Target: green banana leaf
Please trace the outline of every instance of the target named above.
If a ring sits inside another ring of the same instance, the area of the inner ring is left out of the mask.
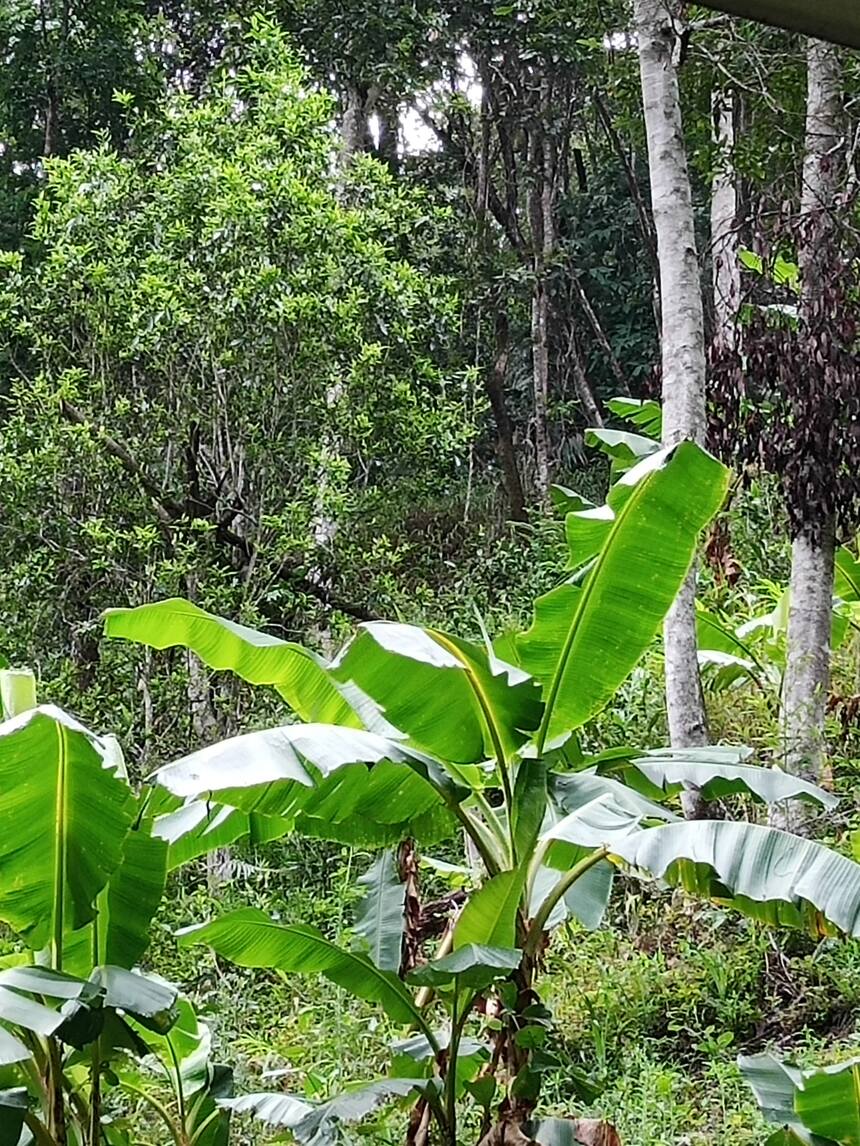
[[[250,1114],[268,1125],[290,1131],[291,1140],[310,1146],[339,1146],[343,1141],[339,1126],[358,1123],[381,1106],[395,1099],[421,1095],[425,1084],[419,1079],[392,1078],[379,1080],[344,1093],[324,1103],[314,1104],[289,1094],[251,1094],[232,1099],[223,1104],[238,1114]]]
[[[180,646],[190,649],[211,669],[232,671],[250,684],[273,686],[303,720],[361,727],[361,720],[328,674],[326,661],[304,647],[216,616],[181,598],[174,599],[130,608],[109,609],[104,615],[104,630],[107,637],[128,639],[158,649]]]
[[[132,968],[140,961],[149,946],[151,923],[162,901],[166,880],[168,843],[152,835],[152,817],[146,814],[147,798],[146,793],[139,798],[133,826],[124,839],[121,861],[96,899],[96,919],[81,929],[64,931],[62,965],[67,972],[86,978],[95,963]]]
[[[611,459],[611,474],[613,478],[626,472],[637,463],[660,449],[659,441],[633,432],[601,428],[590,428],[585,430],[585,442],[589,446],[598,448]]]
[[[11,1088],[0,1090],[0,1142],[8,1143],[13,1146],[18,1143],[29,1107],[29,1101],[26,1088]]]
[[[126,1090],[133,1101],[139,1097],[140,1091],[151,1091],[151,1064],[170,1081],[173,1091],[182,1093],[185,1112],[185,1133],[196,1146],[228,1146],[231,1113],[228,1104],[233,1092],[231,1069],[213,1062],[211,1058],[211,1032],[188,999],[180,995],[175,1004],[176,1020],[167,1032],[162,1033],[132,1019],[131,1024],[138,1033],[141,1048],[136,1054],[148,1056],[146,1068],[126,1058],[122,1064],[116,1062],[111,1065],[120,1088]]]
[[[845,602],[860,602],[860,563],[846,546],[842,546],[837,549],[835,560],[835,583],[834,587],[835,595]]]
[[[588,855],[600,848],[611,847],[614,852],[619,842],[640,830],[643,818],[640,814],[619,805],[611,795],[605,794],[597,797],[568,814],[551,822],[541,836],[545,865],[558,871],[567,872]]]
[[[224,1104],[237,1114],[248,1114],[268,1125],[294,1131],[315,1108],[313,1104],[302,1098],[285,1093],[252,1093],[229,1099]]]
[[[739,638],[731,626],[715,613],[696,602],[697,643],[700,649],[717,651],[735,656],[740,660],[747,660],[756,663],[753,647]]]
[[[715,613],[706,609],[697,602],[696,622],[699,665],[703,668],[714,667],[718,687],[725,687],[742,678],[752,679],[763,690],[769,685],[778,686],[778,678],[772,662],[763,661],[761,648],[757,648],[754,640],[744,639]]]
[[[699,749],[658,749],[632,759],[621,768],[633,785],[637,785],[636,775],[646,778],[647,784],[641,788],[645,795],[674,795],[686,790],[699,791],[707,801],[735,794],[745,794],[760,802],[771,804],[788,800],[801,800],[831,811],[838,803],[838,798],[816,785],[774,767],[764,767],[741,762],[750,754],[748,749],[704,747]]]
[[[375,622],[363,624],[332,665],[332,676],[343,685],[350,685],[375,703],[382,718],[406,735],[415,746],[442,759],[468,765],[497,755],[499,746],[506,757],[515,751],[538,725],[542,711],[538,688],[526,672],[499,659],[494,653],[472,643],[433,630],[392,622]]]
[[[76,930],[95,919],[97,897],[121,862],[125,839],[132,822],[134,802],[130,787],[116,770],[114,753],[72,718],[51,705],[30,710],[0,725],[0,820],[5,825],[0,837],[0,918],[19,932],[33,950],[40,950],[65,929]]]
[[[357,909],[354,930],[364,950],[375,965],[386,971],[397,972],[401,964],[402,942],[405,922],[404,911],[406,886],[400,880],[394,853],[391,849],[385,849],[358,882],[365,890]]]
[[[567,514],[565,520],[565,533],[570,556],[568,567],[572,569],[578,569],[596,555],[602,547],[615,521],[615,515],[609,504],[578,511],[572,511]]]
[[[40,989],[49,996],[52,990],[63,990],[62,1023],[54,1032],[56,1038],[70,1046],[82,1050],[98,1040],[104,1052],[109,1049],[128,1049],[135,1053],[145,1052],[145,1048],[136,1042],[125,1020],[132,1017],[149,1029],[161,1032],[169,1030],[175,1020],[176,989],[156,978],[113,966],[100,966],[93,969],[87,979],[76,980],[77,994],[72,998],[67,997],[65,982],[58,989],[50,982]],[[27,968],[30,972],[45,970],[41,968]],[[35,991],[41,988],[33,984],[29,989]]]
[[[181,994],[175,1001],[175,1021],[168,1031],[158,1031],[133,1020],[133,1025],[144,1043],[160,1064],[165,1074],[177,1075],[186,1094],[196,1091],[205,1086],[211,1074],[211,1060],[212,1038],[208,1024],[200,1017],[189,999]],[[136,1077],[139,1073],[135,1065],[129,1064],[129,1075]]]
[[[601,861],[582,874],[556,903],[545,924],[545,931],[551,931],[572,917],[588,930],[595,930],[600,926],[609,903],[614,881],[614,868],[611,862]],[[530,919],[535,916],[560,879],[559,871],[546,865],[541,865],[537,870],[533,879],[527,913]],[[569,853],[569,867],[587,857],[592,849],[583,847]]]
[[[515,860],[527,860],[531,855],[545,817],[548,797],[548,773],[545,760],[525,759],[517,766],[513,789],[512,823]]]
[[[58,1034],[67,1019],[64,1008],[74,1003],[89,990],[87,981],[51,971],[46,967],[23,966],[11,967],[0,973],[0,1066],[8,1066],[12,1063],[29,1061],[33,1051],[17,1036],[24,1031],[43,1036]],[[57,1006],[47,1006],[48,1000]]]
[[[821,1138],[812,1134],[797,1122],[781,1127],[768,1136],[763,1146],[834,1146],[831,1140]]]
[[[440,959],[435,959],[413,970],[408,977],[408,981],[417,986],[445,989],[454,985],[476,991],[481,990],[495,980],[508,977],[520,964],[523,954],[517,949],[473,944],[468,944]]]
[[[218,804],[267,817],[280,817],[303,833],[343,842],[386,847],[409,835],[425,839],[438,839],[451,832],[454,823],[447,809],[468,795],[433,761],[406,746],[367,731],[332,725],[292,725],[246,734],[217,743],[158,770],[157,781],[176,796],[193,800],[212,792]]]
[[[613,413],[634,425],[644,435],[658,442],[662,439],[662,407],[657,401],[650,399],[640,400],[624,396],[620,396],[608,400],[607,407]]]
[[[315,928],[306,926],[285,926],[274,922],[263,911],[247,908],[229,913],[209,923],[192,927],[180,932],[180,944],[206,944],[222,957],[241,966],[271,968],[291,973],[321,974],[357,997],[379,1004],[394,1022],[415,1025],[426,1031],[426,1021],[402,982],[390,972],[381,970],[365,955],[338,947]]]
[[[292,821],[278,817],[267,817],[214,803],[207,799],[180,800],[163,787],[157,786],[152,789],[152,796],[149,807],[152,817],[152,834],[164,843],[167,849],[166,870],[171,871],[213,851],[243,840],[256,846],[280,838],[291,830]]]
[[[796,1118],[794,1106],[795,1095],[802,1085],[802,1072],[796,1067],[769,1054],[759,1054],[751,1056],[739,1056],[737,1062],[742,1077],[752,1091],[764,1117],[771,1122],[791,1122]]]
[[[848,1062],[804,1072],[802,1086],[795,1094],[794,1104],[797,1115],[805,1128],[818,1137],[832,1140],[846,1146],[858,1146],[860,1142],[860,1060],[855,1059]]]
[[[470,944],[492,947],[512,948],[515,944],[517,915],[520,904],[526,873],[525,865],[521,865],[518,869],[499,873],[486,882],[472,894],[457,920],[453,935],[453,947],[455,951]]]
[[[565,486],[555,484],[550,486],[549,494],[552,505],[560,516],[565,517],[570,512],[585,510],[595,508],[594,502],[573,490]]]
[[[770,1054],[738,1057],[738,1066],[744,1080],[751,1088],[764,1117],[770,1122],[785,1124],[766,1140],[773,1146],[829,1146],[833,1143],[857,1143],[860,1138],[860,1060],[855,1059],[821,1069],[815,1068],[802,1070],[792,1063],[781,1060]]]
[[[611,489],[608,503],[615,516],[602,547],[580,585],[568,582],[536,601],[534,624],[517,641],[522,666],[542,683],[546,710],[536,739],[539,750],[566,737],[606,705],[654,638],[690,567],[699,533],[723,503],[728,481],[728,470],[693,443],[685,442],[672,449],[657,452],[630,471]]]
[[[666,825],[616,837],[611,842],[612,851],[630,865],[701,896],[725,902],[749,916],[771,924],[803,928],[815,934],[825,933],[827,923],[848,935],[860,936],[860,865],[822,845],[770,827],[740,822],[693,821]]]
[[[111,876],[106,891],[100,896],[98,923],[100,962],[126,968],[134,967],[145,954],[150,942],[150,926],[163,898],[167,874],[168,843],[152,834],[152,820],[143,820],[125,836],[120,864]]]
[[[625,773],[629,767],[629,759],[626,755],[620,758],[608,758],[605,762],[580,772],[563,774],[551,774],[549,787],[552,805],[563,814],[572,813],[601,796],[609,797],[618,809],[626,811],[642,820],[654,820],[662,822],[675,822],[680,818],[672,811],[611,776],[604,775],[595,769],[606,767],[612,771]],[[562,816],[557,814],[553,816],[553,822],[557,822]],[[659,796],[660,791],[652,786],[652,790]]]
[[[170,1030],[177,1018],[175,1008],[178,993],[175,987],[154,977],[131,971],[121,967],[108,965],[95,968],[89,981],[101,994],[105,1006],[120,1010],[138,1019],[150,1030],[163,1034]]]
[[[831,41],[851,47],[860,48],[860,12],[854,0],[822,0],[814,5],[805,0],[702,0],[705,7],[732,14],[747,19],[760,21],[816,38]]]
[[[11,669],[0,666],[0,713],[3,719],[11,718],[36,707],[37,701],[36,679],[34,673],[28,669]]]
[[[20,1039],[0,1024],[0,1067],[28,1061],[32,1055],[30,1048]]]

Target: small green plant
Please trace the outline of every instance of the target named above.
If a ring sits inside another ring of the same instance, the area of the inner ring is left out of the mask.
[[[772,586],[772,607],[738,625],[701,605],[698,610],[697,625],[700,664],[708,687],[718,690],[750,683],[759,689],[773,707],[777,707],[785,668],[785,649],[789,609],[789,590],[780,586]],[[837,549],[831,634],[831,648],[838,649],[850,634],[860,632],[860,567],[855,550],[846,545]]]
[[[114,1113],[115,1095],[123,1095],[126,1109],[140,1101],[163,1117],[177,1146],[214,1146],[222,1140],[214,1132],[230,1115],[216,1107],[210,1092],[217,1077],[198,1041],[193,1092],[179,1074],[193,1014],[171,985],[133,969],[148,946],[150,922],[164,891],[167,845],[153,834],[147,794],[139,797],[129,784],[116,740],[97,736],[54,706],[37,706],[34,676],[26,670],[0,670],[0,825],[0,919],[17,933],[21,950],[3,957],[0,987],[0,1142],[44,1146],[132,1146],[131,1132]],[[143,1077],[159,1065],[177,1092],[176,1112],[169,1112]]]

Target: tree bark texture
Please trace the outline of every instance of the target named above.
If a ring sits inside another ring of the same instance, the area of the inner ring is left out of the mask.
[[[549,162],[548,141],[540,124],[535,122],[530,133],[528,152],[529,167],[532,181],[528,196],[534,282],[532,290],[531,325],[533,381],[535,462],[535,486],[539,501],[547,503],[550,480],[550,450],[548,417],[549,397],[549,298],[547,276],[547,265],[555,251],[554,220],[552,209],[554,172]]]
[[[784,769],[816,781],[823,779],[827,766],[824,722],[830,671],[830,645],[835,545],[835,521],[831,520],[804,525],[793,539],[786,663],[782,700],[781,723]],[[807,109],[799,252],[801,275],[801,336],[805,327],[813,328],[823,289],[823,258],[835,225],[834,208],[841,178],[844,147],[840,52],[832,45],[810,39],[807,49]],[[808,831],[811,818],[806,808],[796,804],[774,809],[773,821],[794,830]]]
[[[696,246],[692,200],[683,133],[677,73],[672,59],[676,36],[672,13],[663,0],[635,0],[634,7],[648,152],[653,217],[656,232],[660,275],[663,429],[664,443],[671,446],[687,438],[703,445],[706,431],[704,317],[699,263]],[[672,747],[700,746],[708,742],[707,722],[697,660],[695,601],[696,575],[692,570],[665,620],[664,635],[667,713]],[[692,817],[702,813],[701,802],[688,793],[684,812]]]
[[[511,420],[507,409],[506,390],[507,369],[510,353],[508,322],[507,315],[501,310],[496,313],[495,328],[495,349],[493,365],[485,374],[485,387],[495,421],[497,434],[497,451],[509,504],[510,515],[513,520],[522,522],[527,520],[524,492],[518,465]]]
[[[714,139],[717,151],[717,163],[711,187],[711,253],[714,321],[713,342],[717,350],[731,352],[734,347],[741,288],[737,224],[738,210],[737,184],[732,155],[735,144],[735,98],[729,90],[714,91],[712,100]]]
[[[344,108],[340,126],[341,146],[339,160],[339,165],[342,172],[346,171],[355,156],[368,149],[370,139],[369,126],[369,119],[375,108],[378,97],[378,90],[374,87],[363,87],[352,82],[347,89]]]
[[[588,427],[604,428],[604,420],[601,409],[589,382],[578,341],[575,327],[571,324],[568,337],[568,356],[573,376],[574,386]]]
[[[834,531],[830,526],[815,539],[803,531],[792,543],[792,556],[786,670],[783,686],[781,721],[783,748],[783,766],[785,770],[819,783],[826,771],[827,761],[824,727],[830,671],[830,640],[834,571]],[[812,819],[807,805],[793,802],[774,809],[771,819],[774,825],[805,833]]]

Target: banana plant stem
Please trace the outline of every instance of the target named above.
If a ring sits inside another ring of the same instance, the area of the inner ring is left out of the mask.
[[[609,854],[609,848],[603,846],[587,856],[561,877],[553,889],[549,892],[531,923],[526,939],[524,950],[526,954],[532,956],[536,954],[548,920],[556,905],[577,880]]]

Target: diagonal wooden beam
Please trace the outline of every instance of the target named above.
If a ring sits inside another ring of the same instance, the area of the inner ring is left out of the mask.
[[[860,0],[698,0],[706,7],[802,33],[806,35],[851,47],[860,48]]]

